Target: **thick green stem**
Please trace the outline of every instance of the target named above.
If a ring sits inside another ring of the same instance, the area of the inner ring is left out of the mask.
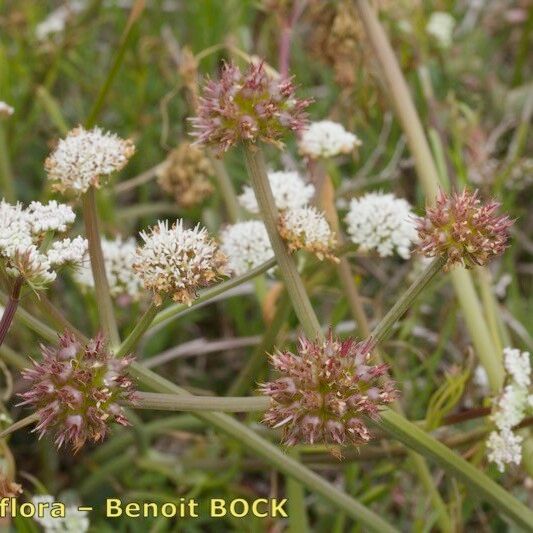
[[[189,411],[193,412],[202,411],[225,412],[233,412],[238,413],[264,411],[268,408],[270,401],[266,396],[238,397],[200,396],[140,392],[136,394],[136,399],[128,404],[131,407],[138,409],[144,409],[168,411]]]
[[[508,492],[485,475],[479,470],[413,424],[407,421],[403,417],[391,410],[385,410],[376,425],[388,433],[393,433],[396,438],[408,447],[432,458],[439,464],[454,475],[468,486],[483,499],[489,502],[512,519],[518,525],[522,527],[527,531],[533,531],[533,512]]]
[[[489,330],[483,318],[483,309],[477,297],[471,277],[463,268],[456,268],[451,273],[452,278],[456,287],[456,293],[462,308],[467,327],[469,331],[479,359],[481,363],[486,370],[491,390],[495,394],[499,392],[503,384],[504,376],[504,371],[501,354],[497,352]]]
[[[311,338],[321,334],[320,324],[312,307],[295,264],[278,232],[277,226],[278,222],[278,215],[267,174],[262,150],[258,145],[243,143],[246,164],[251,183],[259,206],[260,211],[268,233],[285,286],[288,292],[296,314],[305,334]]]
[[[367,531],[388,532],[397,531],[393,526],[358,502],[298,462],[286,455],[280,450],[228,415],[212,412],[197,413],[195,415],[204,420],[241,444],[285,474],[293,477],[302,483],[310,490],[320,495],[337,508],[343,510],[355,520],[360,522]],[[163,393],[188,395],[188,392],[138,364],[133,364],[130,372],[148,387]]]
[[[100,325],[102,329],[112,346],[119,346],[120,339],[113,308],[113,304],[106,275],[104,259],[102,251],[100,235],[98,225],[98,221],[96,201],[96,196],[94,187],[90,187],[83,197],[82,206],[87,238],[89,245],[89,252],[92,272],[94,278],[96,297],[100,320]]]

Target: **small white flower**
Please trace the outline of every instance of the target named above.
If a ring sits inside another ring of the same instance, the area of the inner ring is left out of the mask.
[[[453,41],[453,33],[456,23],[454,17],[448,13],[439,11],[436,11],[431,14],[428,22],[426,28],[427,33],[433,37],[442,48],[449,48]]]
[[[53,188],[62,192],[71,191],[78,193],[84,193],[92,186],[99,187],[101,178],[123,168],[134,152],[133,143],[129,140],[123,140],[116,135],[102,130],[96,127],[89,131],[79,127],[71,131],[65,139],[60,140],[55,150],[45,161],[45,168]]]
[[[56,279],[56,273],[50,270],[52,266],[47,256],[41,253],[34,244],[30,246],[18,249],[9,260],[6,265],[6,272],[13,277],[21,277],[35,290],[40,290]]]
[[[88,241],[79,236],[73,239],[67,238],[62,240],[53,242],[51,247],[47,254],[49,262],[54,266],[60,266],[65,264],[78,265],[82,263],[87,252],[88,246]]]
[[[27,216],[20,203],[13,205],[2,200],[0,203],[0,255],[6,257],[10,257],[14,254],[16,250],[28,247],[32,244],[31,227]]]
[[[74,223],[75,215],[71,208],[53,201],[46,205],[33,201],[28,208],[24,209],[21,204],[12,205],[2,200],[0,204],[0,257],[7,273],[14,277],[22,277],[35,290],[40,290],[56,278],[56,273],[51,268],[67,262],[78,262],[87,246],[86,241],[80,237],[73,240],[67,239],[63,241],[51,241],[48,252],[42,247],[46,244],[44,239],[46,232],[66,231],[68,225]]]
[[[488,459],[496,464],[500,472],[504,472],[506,464],[513,464],[520,465],[522,454],[522,437],[514,433],[509,429],[505,429],[499,432],[495,431],[491,432],[486,443],[488,451]]]
[[[406,200],[398,198],[391,194],[385,194],[381,192],[370,192],[359,198],[352,199],[349,211],[345,218],[348,232],[352,241],[366,251],[376,250],[381,257],[391,256],[395,251],[403,259],[408,259],[410,255],[410,247],[418,238],[414,222],[415,218],[410,205]]]
[[[136,244],[133,238],[124,239],[118,235],[114,240],[102,239],[102,250],[107,278],[111,295],[115,297],[127,295],[136,300],[139,299],[142,293],[142,286],[139,278],[133,268],[136,255]],[[94,280],[89,260],[87,257],[81,267],[74,274],[76,279],[81,286],[92,288],[94,287]]]
[[[35,515],[34,520],[42,526],[45,533],[85,533],[89,528],[90,524],[87,512],[79,510],[77,506],[71,505],[65,506],[65,517],[56,517],[51,515],[51,507],[55,500],[53,496],[49,495],[37,495],[32,497],[32,502],[38,509],[39,503],[48,505],[43,508],[43,516]]]
[[[0,118],[4,118],[13,115],[15,109],[4,101],[0,101]]]
[[[304,249],[314,254],[320,259],[327,257],[335,261],[335,258],[332,252],[336,242],[335,236],[325,218],[324,214],[312,206],[305,206],[282,211],[280,215],[279,226],[279,232],[286,242],[290,250],[295,250]]]
[[[523,420],[527,406],[527,389],[518,386],[513,383],[506,386],[500,396],[494,400],[494,408],[491,417],[496,426],[500,429],[509,429],[518,424]]]
[[[43,204],[35,201],[31,202],[26,210],[31,227],[32,233],[39,235],[47,231],[52,231],[65,232],[68,227],[75,221],[75,213],[69,205],[61,204],[54,200],[47,204]]]
[[[309,202],[315,192],[314,186],[305,182],[297,172],[287,171],[268,172],[268,177],[276,205],[279,210],[301,207]],[[245,186],[242,193],[239,197],[239,202],[244,208],[253,213],[259,213],[259,209],[253,189],[249,186]]]
[[[507,347],[504,350],[504,362],[505,368],[511,379],[520,387],[528,387],[531,383],[531,369],[530,356],[529,352],[520,352],[520,350]]]
[[[137,249],[135,262],[133,266],[145,288],[154,294],[154,300],[157,305],[161,304],[165,295],[171,296],[175,301],[190,304],[195,297],[199,288],[209,285],[226,273],[225,269],[227,261],[225,255],[218,250],[217,245],[209,236],[205,228],[196,227],[192,229],[183,228],[183,220],[178,220],[170,229],[167,221],[161,221],[147,233],[143,231],[140,235],[145,244]]]
[[[263,222],[252,220],[250,221],[240,222],[226,227],[221,231],[220,238],[221,242],[220,249],[228,257],[228,266],[235,275],[241,275],[271,259],[274,255],[266,228]]]
[[[346,131],[342,125],[329,120],[314,122],[303,132],[299,144],[299,149],[301,154],[313,159],[333,157],[340,154],[344,154],[352,152],[355,148],[361,145],[360,139],[352,133]]]

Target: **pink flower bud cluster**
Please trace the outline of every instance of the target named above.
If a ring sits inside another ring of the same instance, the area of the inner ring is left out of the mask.
[[[295,86],[291,79],[275,79],[266,72],[263,62],[250,64],[244,74],[235,64],[224,64],[218,81],[209,79],[205,85],[202,97],[199,98],[197,117],[190,119],[196,132],[192,134],[198,138],[197,143],[212,146],[219,155],[241,141],[250,142],[262,141],[280,146],[282,137],[289,131],[301,131],[306,124],[307,115],[304,110],[310,104],[310,100],[295,99]]]
[[[461,193],[454,193],[450,195],[440,191],[434,206],[427,209],[425,217],[417,220],[417,228],[420,241],[418,247],[422,254],[428,257],[441,257],[446,258],[445,271],[457,264],[461,264],[467,268],[486,265],[493,258],[502,254],[507,246],[509,229],[513,222],[508,216],[495,214],[500,204],[494,200],[483,204],[478,196],[478,191],[470,192],[466,189]]]
[[[34,363],[33,368],[23,370],[23,377],[31,383],[29,390],[20,395],[22,399],[21,405],[31,405],[37,412],[39,420],[35,429],[41,437],[48,432],[54,432],[56,446],[60,447],[65,443],[70,443],[75,451],[79,450],[87,440],[97,442],[104,438],[108,430],[109,423],[114,422],[125,426],[129,425],[119,401],[134,399],[133,383],[125,372],[133,358],[114,358],[108,351],[103,336],[99,335],[83,346],[71,333],[66,332],[59,337],[58,347],[41,347],[42,360]]]
[[[271,363],[282,376],[274,381],[262,384],[260,388],[262,393],[271,397],[272,403],[265,415],[264,422],[272,428],[283,427],[283,442],[288,445],[300,443],[319,443],[339,445],[350,444],[359,445],[372,439],[363,417],[377,418],[381,407],[396,399],[396,391],[392,383],[386,377],[388,366],[384,364],[373,365],[369,362],[373,345],[371,340],[359,342],[353,339],[339,340],[330,332],[325,339],[313,342],[305,338],[299,338],[298,355],[288,351],[278,352],[271,357]]]

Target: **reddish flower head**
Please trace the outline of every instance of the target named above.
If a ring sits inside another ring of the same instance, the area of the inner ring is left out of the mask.
[[[122,407],[118,406],[118,401],[134,399],[132,382],[124,372],[133,358],[115,358],[108,352],[103,336],[99,335],[84,346],[78,342],[71,333],[65,332],[59,339],[58,347],[42,347],[42,361],[34,363],[34,367],[23,371],[23,377],[31,383],[30,390],[20,395],[23,400],[20,405],[30,405],[35,408],[39,416],[39,422],[35,429],[41,436],[50,431],[55,432],[55,443],[59,448],[66,442],[70,442],[76,452],[88,440],[96,442],[105,438],[110,421],[129,426]]]
[[[305,108],[309,105],[310,100],[299,100],[295,98],[295,87],[290,79],[276,79],[268,75],[262,62],[255,64],[250,64],[244,73],[234,64],[224,64],[219,81],[208,80],[198,104],[198,116],[190,119],[196,131],[192,134],[198,138],[197,143],[212,146],[220,154],[226,151],[240,141],[256,142],[258,140],[281,146],[281,139],[288,131],[300,131],[306,124]]]
[[[417,248],[427,257],[442,257],[446,259],[445,270],[449,270],[454,264],[461,264],[467,268],[485,265],[493,258],[503,253],[507,245],[508,239],[508,231],[513,222],[507,215],[497,215],[496,211],[500,204],[494,200],[483,204],[478,197],[478,191],[470,192],[465,189],[462,193],[455,193],[448,195],[440,190],[435,206],[428,208],[425,216],[417,221],[417,228],[420,240]]]
[[[261,392],[271,397],[272,403],[264,418],[264,422],[271,427],[283,427],[283,441],[290,446],[299,443],[352,444],[357,445],[368,441],[371,437],[362,417],[378,417],[380,408],[396,399],[396,392],[392,383],[384,379],[387,372],[387,364],[372,365],[369,361],[373,344],[371,340],[358,342],[353,339],[339,340],[330,332],[326,339],[313,342],[305,338],[299,339],[298,356],[289,351],[277,353],[271,357],[272,364],[281,375],[279,379],[260,385]]]

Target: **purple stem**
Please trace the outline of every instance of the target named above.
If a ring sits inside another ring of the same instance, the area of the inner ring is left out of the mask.
[[[11,293],[0,322],[0,345],[2,345],[15,315],[18,305],[22,286],[24,281],[22,277],[17,277],[13,286]]]
[[[293,29],[304,10],[308,0],[301,0],[294,3],[293,9],[290,20],[282,19],[281,24],[282,28],[280,37],[279,50],[279,69],[281,78],[287,78],[289,72],[290,54]]]

